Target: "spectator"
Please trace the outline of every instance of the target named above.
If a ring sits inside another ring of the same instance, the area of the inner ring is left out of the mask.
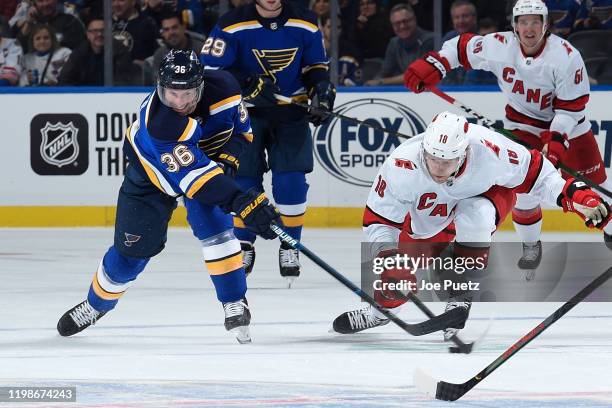
[[[14,86],[18,83],[21,70],[20,60],[23,54],[22,49],[17,40],[0,36],[0,86]]]
[[[163,45],[158,48],[152,57],[147,58],[145,66],[148,73],[157,73],[160,63],[163,58],[169,51],[174,49],[187,50],[194,50],[198,55],[203,47],[203,38],[198,38],[186,32],[185,28],[177,14],[169,14],[161,18],[161,30],[163,41]],[[146,83],[149,84],[153,83],[154,75],[150,75]]]
[[[359,0],[359,14],[356,21],[354,38],[356,46],[362,51],[364,58],[384,58],[386,47],[393,34],[388,19],[384,13],[379,9],[377,0]]]
[[[549,31],[561,37],[567,37],[572,29],[580,8],[580,2],[575,0],[546,0],[545,3],[548,9],[549,15],[549,25],[550,23]]]
[[[144,0],[142,9],[141,14],[142,16],[149,17],[155,21],[158,27],[161,27],[161,21],[163,16],[169,13],[175,13],[177,9],[178,0]]]
[[[337,34],[339,39],[338,44],[339,48],[338,53],[338,84],[344,86],[352,86],[361,85],[362,81],[362,74],[361,66],[362,60],[360,51],[351,43],[345,40],[342,34],[342,24],[340,19],[338,19],[338,25]],[[331,56],[331,22],[330,13],[325,13],[320,18],[325,49],[327,55]]]
[[[442,42],[444,42],[459,35],[466,33],[477,33],[477,12],[474,4],[467,0],[455,0],[452,4],[450,10],[451,20],[454,28],[443,36]]]
[[[491,72],[483,70],[470,70],[465,73],[464,85],[490,85],[497,84],[497,77]],[[499,31],[498,26],[496,21],[490,18],[482,18],[479,22],[478,34],[482,36]]]
[[[330,11],[330,0],[312,0],[311,3],[310,9],[317,15],[320,20],[324,14],[328,14]]]
[[[583,0],[580,5],[580,8],[578,12],[577,19],[574,24],[575,30],[604,29],[612,29],[612,2],[609,0]]]
[[[434,49],[434,33],[422,30],[418,25],[417,18],[411,6],[405,3],[396,5],[390,10],[390,22],[396,36],[392,38],[387,47],[386,53],[380,74],[380,78],[367,81],[365,85],[396,85],[403,84],[403,73],[410,63],[424,54]]]
[[[154,54],[159,45],[156,40],[158,36],[158,29],[155,22],[152,18],[142,15],[138,11],[136,7],[136,0],[112,0],[113,20],[113,37],[118,40],[129,50],[132,60],[139,65],[144,64],[144,59]]]
[[[16,11],[18,0],[0,0],[0,17],[2,17],[6,23],[7,22],[14,16],[14,15]]]
[[[33,26],[31,33],[29,47],[32,51],[24,56],[22,65],[23,69],[20,80],[20,86],[54,86],[58,84],[58,78],[62,68],[71,54],[71,50],[65,47],[60,47],[52,27],[45,24]]]
[[[204,34],[211,31],[209,28],[208,32],[205,24],[208,17],[209,12],[207,12],[208,2],[205,0],[178,0],[177,9],[181,16],[183,25],[189,30],[205,35]]]
[[[94,17],[88,24],[86,33],[87,39],[71,53],[59,76],[59,84],[77,86],[81,85],[94,86],[104,86],[104,19]],[[130,85],[136,72],[135,67],[132,63],[129,51],[121,42],[115,40],[113,44],[113,73],[115,85]]]
[[[466,33],[477,33],[477,14],[475,5],[467,0],[455,0],[452,4],[450,10],[451,19],[453,26],[453,30],[445,34],[442,40],[444,42],[459,35]],[[448,85],[462,85],[465,80],[466,71],[461,67],[460,67],[449,72],[441,84]]]
[[[31,5],[25,1],[21,3],[15,15],[16,19],[11,19],[11,25],[16,27],[18,31],[17,37],[23,47],[27,49],[31,30],[34,25],[41,24],[48,24],[54,29],[57,39],[61,45],[70,49],[74,49],[85,39],[84,28],[80,20],[76,17],[70,14],[64,12],[64,8],[62,4],[58,4],[58,0],[34,0]]]

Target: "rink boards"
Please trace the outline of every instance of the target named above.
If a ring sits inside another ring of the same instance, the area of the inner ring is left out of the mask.
[[[113,226],[116,197],[126,163],[121,152],[124,131],[135,118],[140,103],[147,93],[147,89],[111,91],[107,89],[72,89],[33,92],[29,90],[0,94],[0,118],[8,148],[4,153],[5,173],[0,181],[0,226]],[[369,188],[378,168],[388,155],[402,140],[382,132],[334,119],[330,124],[314,130],[315,171],[309,175],[309,207],[306,220],[307,225],[322,227],[355,227],[360,225],[362,210]],[[432,117],[441,111],[454,109],[432,94],[417,95],[396,89],[378,88],[366,93],[363,87],[356,92],[338,92],[335,111],[410,136],[420,133]],[[612,143],[612,113],[606,105],[612,95],[610,90],[592,91],[588,113],[609,174]],[[500,92],[473,90],[468,92],[449,92],[454,96],[493,120],[501,120],[506,102]],[[565,216],[557,209],[547,209],[544,219],[544,229],[550,231],[584,231],[577,217]],[[185,225],[184,211],[180,207],[173,220],[173,225]]]

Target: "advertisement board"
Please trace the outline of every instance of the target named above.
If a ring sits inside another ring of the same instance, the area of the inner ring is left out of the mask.
[[[11,146],[4,154],[6,170],[0,184],[3,193],[0,197],[0,226],[54,225],[112,225],[112,212],[126,163],[121,150],[124,131],[136,117],[138,107],[147,93],[143,92],[44,93],[0,93],[2,132],[6,147]],[[307,224],[319,226],[359,226],[361,213],[369,188],[378,168],[393,149],[404,141],[402,137],[336,118],[313,131],[316,168],[307,178],[310,185]],[[428,93],[416,95],[396,88],[390,92],[364,92],[362,87],[359,92],[338,92],[335,111],[379,127],[393,130],[408,137],[421,133],[434,115],[444,110],[459,112],[438,97]],[[606,106],[612,95],[612,91],[595,91],[591,95],[587,113],[610,175],[612,142],[612,113]],[[451,94],[491,119],[502,121],[505,101],[501,92],[451,92]],[[44,215],[56,214],[52,223]]]

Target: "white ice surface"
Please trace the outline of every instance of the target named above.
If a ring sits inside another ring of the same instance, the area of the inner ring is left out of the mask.
[[[327,333],[334,316],[360,305],[356,296],[303,256],[303,273],[289,291],[277,270],[277,243],[258,241],[255,271],[249,279],[248,299],[253,313],[251,345],[240,345],[222,327],[223,314],[201,259],[201,247],[187,229],[171,229],[166,250],[154,259],[115,308],[94,326],[71,338],[61,338],[54,327],[61,314],[84,299],[99,259],[112,241],[112,229],[0,229],[0,386],[37,386],[66,385],[77,386],[77,403],[0,403],[3,407],[198,407],[202,406],[347,407],[464,407],[554,407],[567,406],[612,407],[612,311],[609,303],[588,303],[579,305],[455,404],[430,400],[416,391],[411,381],[416,366],[451,383],[467,381],[560,305],[551,303],[475,304],[463,336],[470,340],[486,329],[490,315],[496,319],[481,347],[469,355],[449,354],[439,333],[421,337],[411,337],[392,324],[353,336],[340,336]],[[302,243],[350,279],[359,284],[360,230],[306,229]],[[598,233],[568,236],[546,236],[548,240],[600,240]],[[425,318],[414,306],[406,306],[400,316],[411,323]],[[432,302],[429,306],[438,314],[444,306]]]

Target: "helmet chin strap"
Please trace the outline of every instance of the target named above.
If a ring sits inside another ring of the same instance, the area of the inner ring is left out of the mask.
[[[459,171],[463,165],[467,156],[467,150],[461,156],[456,168],[453,173],[449,176],[445,183],[446,185],[451,186],[453,185],[457,175]]]

